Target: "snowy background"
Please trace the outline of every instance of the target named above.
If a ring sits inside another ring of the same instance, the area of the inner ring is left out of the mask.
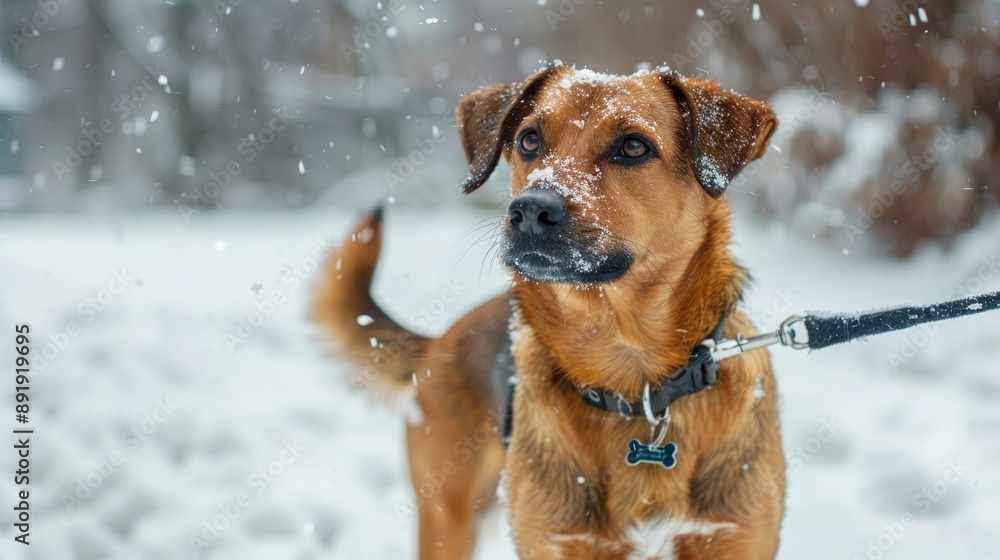
[[[305,320],[317,261],[376,200],[388,200],[387,239],[375,295],[402,323],[456,285],[460,294],[429,326],[432,335],[506,286],[507,278],[492,259],[482,227],[505,207],[505,169],[469,199],[455,192],[465,168],[451,113],[461,92],[485,83],[517,80],[547,58],[618,73],[661,62],[770,101],[783,121],[771,152],[731,186],[736,253],[755,278],[745,306],[762,330],[803,309],[852,310],[903,303],[923,303],[1000,289],[1000,163],[994,132],[1000,124],[1000,6],[995,2],[850,1],[751,2],[441,1],[387,3],[382,9],[366,1],[183,2],[0,2],[5,34],[0,79],[0,325],[30,322],[44,366],[33,375],[32,546],[12,543],[13,453],[0,455],[0,559],[147,560],[193,558],[191,537],[203,538],[200,558],[415,558],[415,523],[404,452],[402,421],[346,388],[347,367],[327,353],[316,329]],[[994,515],[1000,505],[1000,350],[996,316],[986,315],[809,354],[775,350],[790,491],[779,558],[993,558],[1000,542]],[[479,559],[514,559],[502,514],[485,519]],[[258,310],[268,317],[245,338],[230,338]],[[6,376],[0,402],[12,403],[13,381]],[[0,359],[13,363],[9,342]]]
[[[13,559],[176,559],[192,557],[188,539],[244,492],[253,500],[201,558],[415,558],[414,518],[398,514],[412,504],[404,455],[403,422],[347,388],[345,367],[324,357],[315,329],[305,322],[310,290],[289,280],[309,266],[314,247],[346,233],[356,213],[323,209],[283,215],[220,212],[184,226],[174,214],[60,218],[29,216],[5,222],[13,233],[0,247],[4,281],[3,323],[29,320],[43,342],[70,320],[81,324],[80,332],[34,379],[34,545],[11,545],[9,507],[1,516],[3,551]],[[780,558],[854,558],[910,511],[917,523],[892,544],[886,558],[991,558],[998,543],[994,513],[1000,502],[1000,358],[995,317],[983,316],[944,324],[934,336],[920,338],[915,330],[809,354],[786,350],[774,351],[790,486]],[[951,253],[928,249],[904,264],[841,251],[738,215],[735,251],[756,277],[747,308],[762,327],[771,327],[791,312],[814,308],[848,310],[899,302],[928,302],[970,289],[1000,289],[1000,270],[982,283],[976,280],[982,257],[1000,255],[1000,219],[963,239]],[[447,282],[466,287],[432,327],[439,332],[464,312],[503,288],[506,281],[483,263],[487,247],[466,235],[488,212],[471,210],[430,210],[435,229],[426,228],[427,212],[394,210],[387,217],[386,253],[378,280],[377,296],[401,321],[439,297]],[[224,339],[275,288],[288,297],[237,351],[230,352]],[[122,266],[136,279],[87,324],[76,308],[103,289]],[[160,399],[177,408],[135,449],[122,443],[121,433],[151,417]],[[287,441],[305,449],[264,488],[247,479],[279,457]],[[480,559],[514,558],[503,526],[496,520],[486,530]],[[942,497],[925,513],[913,497],[936,485]],[[95,486],[92,495],[67,510],[65,500],[82,486]],[[125,460],[105,477],[99,467],[117,449]],[[895,370],[890,356],[905,353],[908,340],[917,351]],[[944,483],[951,462],[969,470]],[[6,475],[0,483],[6,501],[14,488]],[[10,453],[4,453],[3,472],[10,472]],[[10,402],[10,385],[3,386],[3,402]]]

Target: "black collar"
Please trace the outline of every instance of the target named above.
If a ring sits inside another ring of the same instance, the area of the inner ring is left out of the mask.
[[[712,385],[717,381],[719,373],[718,363],[712,359],[710,346],[701,343],[691,354],[687,364],[652,392],[647,384],[643,397],[635,401],[629,402],[619,394],[609,392],[599,388],[576,388],[586,403],[599,409],[635,417],[645,417],[653,422],[655,418],[661,418],[672,403],[684,396],[695,394]],[[724,318],[712,333],[712,340],[717,342],[723,339]]]

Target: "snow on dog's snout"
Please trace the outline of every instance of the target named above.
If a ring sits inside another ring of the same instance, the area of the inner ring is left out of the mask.
[[[581,272],[591,272],[603,264],[609,256],[602,249],[615,237],[605,223],[606,219],[601,212],[600,201],[604,199],[604,195],[599,193],[598,183],[602,177],[600,166],[583,164],[571,156],[546,155],[542,158],[539,166],[527,176],[526,188],[547,189],[557,193],[565,200],[575,231],[587,234],[577,239],[578,243],[583,241],[582,245],[575,244],[569,248],[571,266]]]
[[[580,221],[581,225],[594,228],[601,233],[600,243],[604,241],[609,232],[600,213],[598,203],[605,197],[598,193],[597,183],[602,177],[601,167],[594,165],[588,169],[571,156],[546,155],[542,158],[539,167],[528,174],[526,188],[547,189],[554,191],[566,201],[572,219]]]

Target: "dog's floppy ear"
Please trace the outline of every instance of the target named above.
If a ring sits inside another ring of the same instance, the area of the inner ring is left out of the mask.
[[[463,191],[467,193],[479,188],[492,174],[507,143],[511,141],[517,125],[531,110],[534,99],[548,78],[554,71],[554,67],[549,67],[530,76],[520,83],[492,85],[471,92],[463,96],[459,102],[456,117],[460,135],[470,168],[469,173],[462,185]]]
[[[764,154],[777,127],[778,121],[771,107],[765,103],[731,92],[724,91],[718,83],[704,79],[683,77],[675,72],[664,72],[662,78],[679,105],[687,126],[686,140],[695,177],[708,194],[714,198],[722,197],[729,183],[750,163]]]

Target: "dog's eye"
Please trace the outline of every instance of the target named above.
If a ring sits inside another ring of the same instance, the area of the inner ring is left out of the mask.
[[[637,138],[629,138],[623,143],[620,151],[622,156],[629,158],[639,158],[649,153],[650,149],[648,145],[643,141]]]
[[[536,130],[532,128],[529,128],[522,132],[519,137],[518,144],[519,150],[523,156],[532,156],[536,154],[540,148],[540,138]]]

